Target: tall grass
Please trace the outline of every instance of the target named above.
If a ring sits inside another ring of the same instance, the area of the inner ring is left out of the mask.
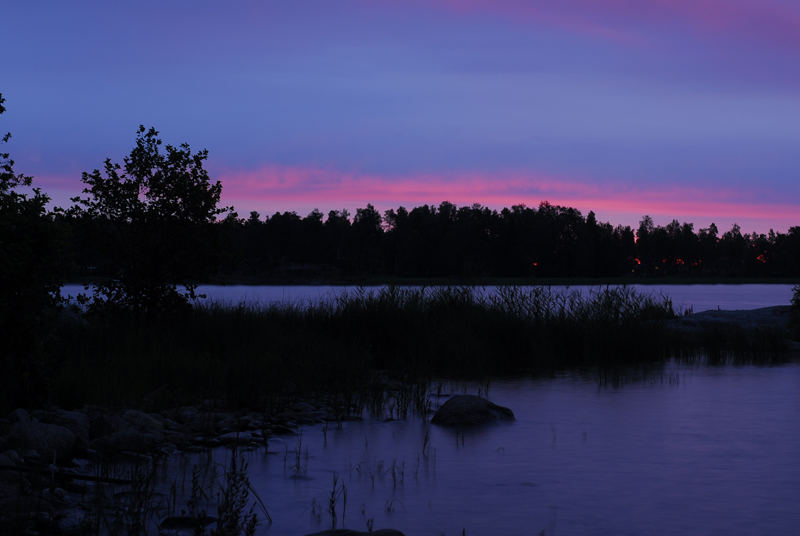
[[[669,299],[647,296],[625,287],[604,287],[586,293],[557,291],[547,287],[502,287],[494,295],[472,287],[410,288],[390,287],[374,292],[358,291],[309,307],[285,305],[268,307],[203,305],[179,315],[158,318],[127,314],[90,318],[61,332],[52,350],[54,364],[50,380],[51,402],[69,406],[87,403],[124,404],[148,402],[167,406],[212,398],[233,406],[264,407],[284,394],[333,393],[358,393],[373,386],[377,371],[408,382],[440,376],[467,378],[524,372],[548,372],[567,367],[633,363],[663,359],[668,348],[664,321],[675,315]]]

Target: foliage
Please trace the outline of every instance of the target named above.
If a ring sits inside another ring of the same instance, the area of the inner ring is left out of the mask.
[[[194,298],[197,284],[208,268],[213,250],[209,242],[210,224],[227,209],[218,208],[222,188],[219,181],[212,183],[203,165],[208,153],[204,150],[193,154],[186,143],[176,147],[167,144],[161,151],[162,142],[155,129],[140,126],[137,132],[136,145],[121,165],[106,159],[103,171],[97,170],[81,175],[89,197],[72,199],[82,206],[73,207],[73,219],[94,221],[96,232],[93,239],[109,259],[113,270],[110,280],[96,282],[91,305],[94,309],[114,308],[150,312],[180,309]]]
[[[252,487],[247,476],[247,463],[243,458],[237,461],[237,453],[235,448],[231,454],[231,460],[229,466],[225,471],[225,482],[218,492],[217,503],[217,528],[211,532],[211,536],[254,536],[258,520],[255,510],[255,504],[251,502]]]
[[[792,338],[800,342],[800,284],[793,286],[793,296],[791,300],[791,308],[790,327]]]
[[[692,224],[675,220],[661,227],[645,216],[637,229],[600,222],[592,211],[585,215],[573,208],[542,203],[537,207],[517,205],[497,211],[477,204],[459,207],[445,201],[437,206],[389,209],[381,216],[371,204],[352,215],[345,210],[329,212],[326,217],[316,209],[304,217],[292,212],[281,212],[265,217],[254,211],[247,219],[231,216],[215,228],[225,246],[216,251],[222,258],[214,278],[221,281],[272,282],[337,280],[341,281],[414,279],[448,281],[483,281],[494,278],[657,278],[755,278],[796,277],[800,272],[800,226],[790,228],[786,233],[746,234],[735,224],[728,232],[720,232],[714,224],[698,230]],[[75,256],[81,259],[86,276],[86,265],[97,266],[98,273],[114,277],[116,267],[102,254],[92,233],[76,233]],[[96,221],[94,234],[103,234],[103,221]]]
[[[56,231],[46,209],[49,198],[37,188],[32,188],[32,178],[15,172],[9,153],[1,152],[0,157],[0,249],[3,253],[0,257],[0,326],[15,319],[29,321],[47,307],[57,304],[61,282],[59,277],[58,240]],[[0,113],[4,112],[3,98],[0,94]],[[3,144],[10,139],[10,133],[2,137]]]
[[[0,334],[0,367],[4,380],[0,388],[0,406],[5,404],[4,397],[32,403],[41,389],[45,366],[38,357],[41,350],[41,344],[47,335],[48,319],[54,315],[56,307],[60,302],[60,290],[64,268],[62,257],[62,237],[46,208],[49,198],[37,188],[32,187],[32,178],[15,172],[14,163],[8,152],[0,152]],[[0,94],[0,113],[4,112],[4,98]],[[9,141],[10,133],[2,137],[2,144]]]

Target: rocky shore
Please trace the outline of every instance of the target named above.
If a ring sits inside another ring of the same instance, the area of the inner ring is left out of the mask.
[[[747,310],[709,310],[686,315],[670,321],[668,327],[685,340],[695,343],[701,342],[710,334],[726,336],[733,338],[769,335],[773,340],[778,342],[792,354],[800,353],[800,342],[790,339],[790,324],[792,316],[792,306],[773,306],[769,307]]]
[[[130,478],[98,474],[97,468],[109,463],[136,463],[183,452],[204,451],[218,447],[267,448],[271,437],[295,434],[299,425],[359,419],[342,411],[341,407],[325,403],[295,402],[276,410],[260,412],[218,410],[212,401],[200,405],[148,412],[135,409],[115,409],[89,407],[73,410],[55,408],[35,410],[16,409],[0,421],[0,533],[22,530],[26,534],[92,534],[89,518],[98,505],[90,503],[91,487],[100,484],[135,487]]]
[[[99,470],[106,464],[135,464],[162,459],[179,453],[206,452],[219,447],[268,449],[271,438],[296,434],[300,425],[331,423],[360,419],[360,412],[338,399],[303,401],[284,399],[261,411],[225,410],[221,403],[209,400],[195,405],[160,410],[149,400],[142,400],[142,409],[88,406],[77,409],[52,408],[31,410],[19,408],[0,418],[0,534],[91,534],[97,532],[92,515],[108,506],[97,502],[95,490],[102,485],[116,486],[113,501],[119,496],[129,501],[136,496],[138,483],[129,475]],[[744,346],[767,341],[767,351],[778,348],[792,358],[800,357],[800,343],[789,339],[791,307],[778,306],[744,311],[706,311],[669,320],[668,328],[677,340],[690,342],[702,348],[707,340],[728,342],[737,338],[745,340]],[[433,420],[433,424],[460,425],[514,419],[511,411],[479,398],[461,395],[442,405]],[[196,523],[198,518],[182,517],[174,512],[161,516],[159,524],[180,527],[193,531],[190,521]],[[382,381],[385,391],[399,389],[397,385]],[[124,503],[122,513],[129,511],[130,504]],[[164,398],[154,392],[152,399]]]

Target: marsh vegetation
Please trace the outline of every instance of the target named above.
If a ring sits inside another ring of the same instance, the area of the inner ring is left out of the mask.
[[[113,314],[69,313],[53,330],[37,372],[39,402],[69,407],[90,403],[123,406],[150,400],[158,406],[171,407],[211,399],[230,407],[262,407],[285,395],[305,396],[326,393],[340,395],[345,406],[367,393],[384,389],[387,379],[412,385],[443,377],[473,379],[519,374],[540,375],[568,369],[613,367],[658,362],[677,356],[692,359],[718,351],[732,359],[771,359],[780,354],[784,334],[777,330],[738,330],[720,326],[701,338],[690,339],[671,328],[678,315],[668,298],[651,296],[625,287],[599,287],[587,293],[557,291],[549,287],[502,287],[490,295],[469,287],[409,288],[389,287],[373,292],[357,291],[309,306],[286,304],[267,307],[204,305],[165,315],[119,310]]]

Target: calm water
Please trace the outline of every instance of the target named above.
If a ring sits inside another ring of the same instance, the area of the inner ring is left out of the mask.
[[[393,527],[411,535],[511,535],[534,534],[560,535],[719,534],[797,534],[800,522],[800,365],[774,367],[676,368],[647,380],[616,388],[598,387],[598,382],[573,378],[493,382],[488,397],[513,409],[518,420],[459,433],[412,418],[406,421],[345,423],[342,430],[328,429],[326,441],[321,424],[302,428],[299,479],[296,474],[297,438],[273,439],[268,456],[262,451],[249,453],[251,479],[275,520],[262,534],[297,535],[332,527],[328,507],[334,473],[346,489],[345,527],[366,530],[368,519],[373,519],[375,528]],[[341,527],[342,493],[337,498],[337,526]]]
[[[337,478],[336,525],[366,531],[370,519],[376,528],[397,528],[408,536],[473,535],[593,535],[686,534],[711,535],[798,535],[800,524],[800,364],[773,367],[671,367],[649,378],[614,388],[569,375],[555,379],[495,381],[490,384],[489,399],[513,409],[518,420],[459,433],[432,425],[417,417],[391,422],[376,420],[344,424],[340,431],[332,424],[324,434],[322,425],[302,427],[300,437],[272,438],[268,455],[263,449],[247,453],[251,480],[273,517],[273,526],[260,528],[260,534],[300,535],[332,527],[329,509],[334,474]],[[642,291],[669,295],[677,307],[695,309],[747,309],[790,303],[791,285],[675,285],[636,287]],[[320,286],[202,286],[209,300],[250,304],[313,303],[356,288]],[[197,461],[186,456],[179,461],[185,470]],[[81,287],[68,285],[63,292],[75,294]],[[228,452],[217,452],[220,463]]]
[[[752,284],[730,285],[725,284],[713,285],[702,284],[700,285],[631,285],[631,287],[642,292],[658,295],[662,294],[672,298],[676,311],[691,308],[696,312],[712,309],[752,309],[776,305],[789,305],[792,294],[791,285],[777,284]],[[199,292],[207,295],[206,300],[230,304],[237,304],[244,302],[255,305],[267,305],[281,303],[301,304],[314,303],[322,300],[335,298],[345,292],[355,292],[359,287],[347,286],[275,286],[266,285],[256,286],[238,285],[226,286],[204,285],[199,288]],[[66,285],[62,291],[64,295],[75,295],[84,291],[81,285]],[[571,287],[554,286],[553,288],[574,289],[584,291],[596,287],[575,285]],[[362,287],[367,291],[375,291],[383,287]],[[486,286],[486,291],[491,292],[498,287]]]

